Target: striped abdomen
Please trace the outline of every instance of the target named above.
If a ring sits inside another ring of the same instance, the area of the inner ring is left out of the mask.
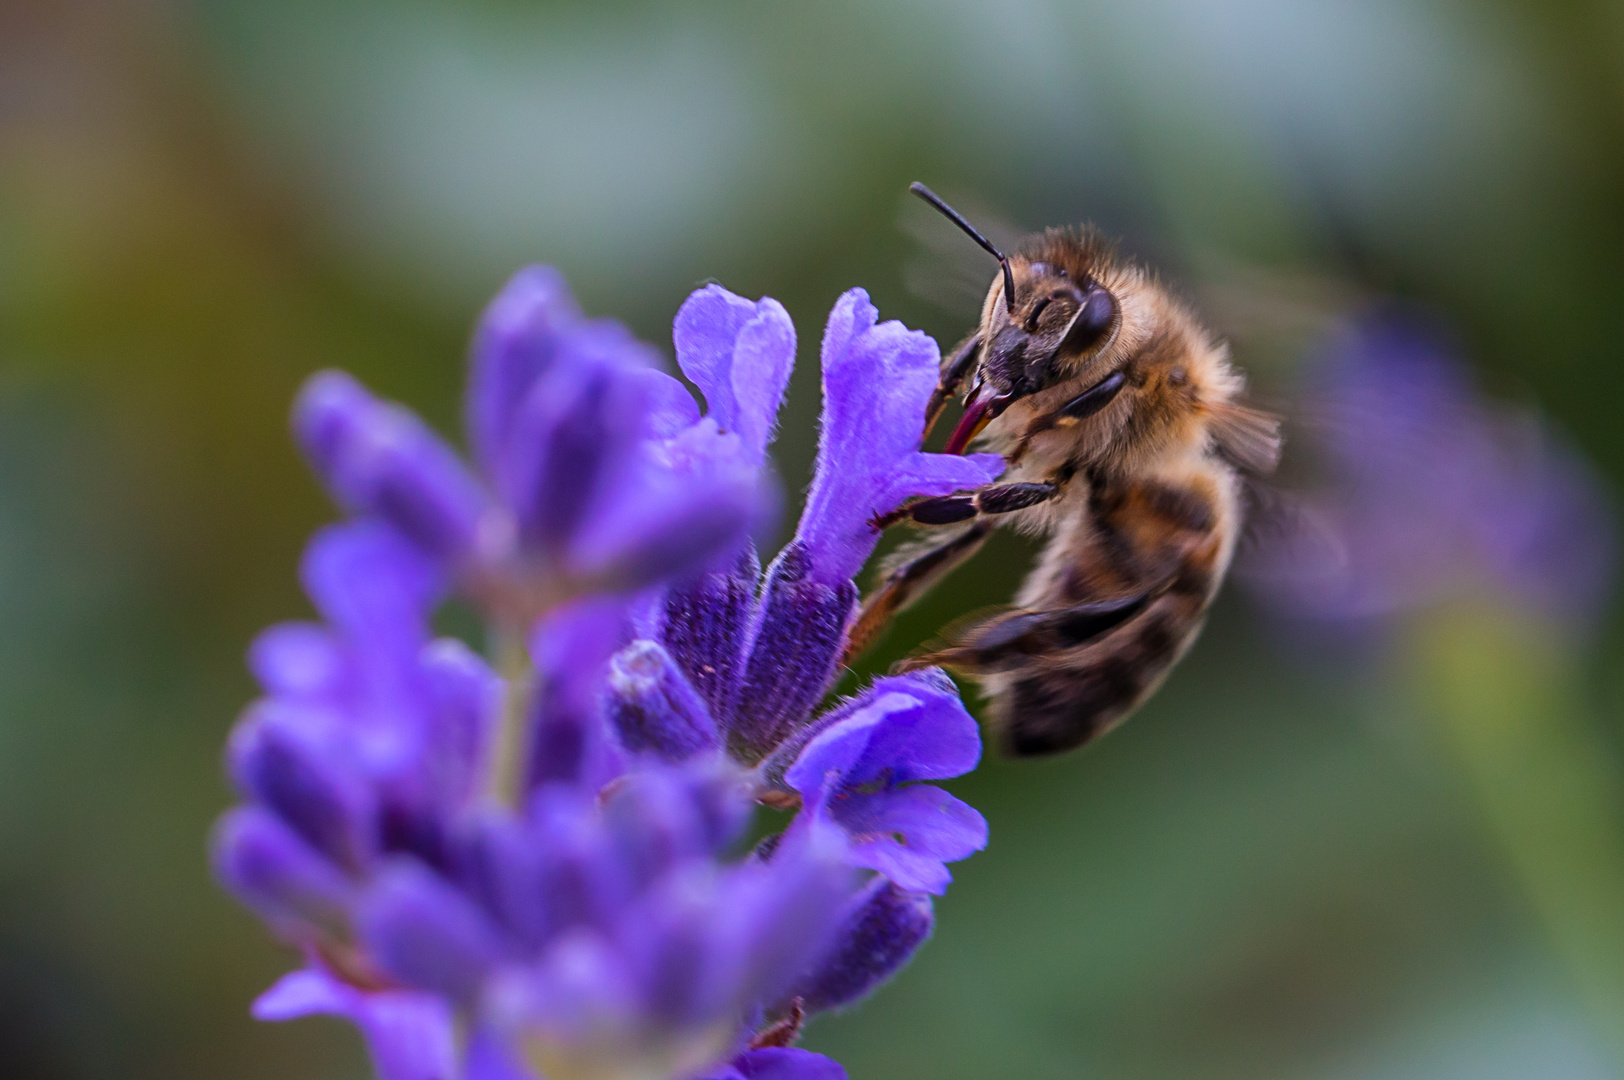
[[[1018,599],[1021,608],[972,630],[942,659],[980,675],[993,701],[994,722],[1007,752],[1026,757],[1079,747],[1121,721],[1158,686],[1197,635],[1230,559],[1236,523],[1233,474],[1210,460],[1175,477],[1131,480],[1093,477],[1061,524]]]

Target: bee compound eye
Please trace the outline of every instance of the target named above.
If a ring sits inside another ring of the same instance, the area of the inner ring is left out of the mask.
[[[1115,315],[1115,302],[1109,291],[1096,284],[1091,284],[1078,311],[1056,352],[1063,355],[1079,353],[1097,341],[1109,328]]]

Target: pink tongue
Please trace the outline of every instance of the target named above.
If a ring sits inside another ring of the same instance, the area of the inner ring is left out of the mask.
[[[990,397],[982,397],[969,405],[952,432],[944,449],[945,454],[962,454],[971,440],[978,432],[994,399]]]

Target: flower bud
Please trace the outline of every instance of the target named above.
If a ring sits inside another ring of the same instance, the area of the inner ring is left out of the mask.
[[[633,753],[648,754],[673,763],[718,746],[716,725],[699,696],[665,650],[654,641],[637,641],[610,660],[607,693],[608,714],[623,747]]]
[[[266,919],[282,936],[298,942],[337,938],[345,933],[351,886],[339,870],[320,855],[274,815],[259,807],[238,807],[222,818],[214,830],[211,845],[216,875],[244,903]]]
[[[841,1008],[856,1002],[897,973],[932,934],[934,922],[932,899],[926,894],[904,892],[881,877],[853,900],[835,938],[835,943],[814,970],[798,982],[787,997],[801,999],[802,1007],[809,1013]]]

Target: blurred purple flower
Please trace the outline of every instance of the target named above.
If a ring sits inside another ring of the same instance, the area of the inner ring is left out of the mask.
[[[1379,620],[1438,600],[1453,592],[1488,588],[1563,624],[1584,626],[1596,617],[1608,598],[1616,558],[1616,530],[1605,488],[1583,457],[1527,412],[1490,404],[1478,393],[1452,339],[1432,317],[1391,305],[1349,322],[1320,358],[1310,398],[1307,448],[1323,466],[1322,481],[1280,527],[1272,528],[1247,569],[1252,584],[1275,608],[1298,618],[1346,623]]]
[[[831,1060],[789,1047],[803,1012],[849,1005],[895,973],[932,931],[931,898],[949,882],[945,865],[985,845],[986,824],[970,807],[923,782],[969,771],[981,752],[977,730],[946,678],[932,671],[888,679],[821,715],[857,596],[852,578],[878,539],[870,520],[910,497],[991,481],[999,460],[920,454],[917,433],[938,357],[928,338],[876,320],[860,291],[841,298],[825,341],[825,430],[812,497],[797,536],[763,577],[747,528],[767,514],[766,452],[795,353],[794,329],[780,306],[705,288],[685,303],[674,328],[679,364],[706,394],[709,415],[618,325],[583,320],[555,272],[537,267],[519,274],[487,311],[476,338],[467,413],[478,477],[416,419],[334,372],[315,377],[301,395],[294,426],[311,462],[356,520],[318,532],[304,557],[303,582],[323,621],[273,626],[251,648],[250,663],[265,692],[232,733],[228,767],[246,802],[221,819],[212,844],[218,877],[308,959],[255,1005],[266,1020],[332,1012],[358,1024],[384,1080],[529,1080],[547,1076],[834,1080],[845,1073]],[[430,617],[453,589],[478,601],[499,639],[524,645],[496,672],[459,642],[434,639]],[[743,859],[729,859],[756,799],[805,804],[792,825]]]
[[[406,409],[381,402],[343,372],[327,371],[310,378],[294,409],[294,430],[307,457],[339,502],[358,515],[378,519],[433,560],[443,577],[484,604],[491,616],[522,629],[553,604],[585,590],[633,591],[731,546],[763,516],[757,459],[737,436],[699,423],[692,398],[676,379],[658,369],[654,352],[617,323],[584,319],[556,270],[534,266],[517,275],[487,310],[474,339],[467,424],[480,475]]]
[[[256,1020],[281,1021],[313,1015],[334,1015],[350,1021],[363,1031],[377,1074],[387,1080],[445,1080],[460,1074],[451,1008],[446,1001],[430,993],[397,990],[363,991],[336,977],[318,964],[284,976],[255,1002],[252,1011]]]

